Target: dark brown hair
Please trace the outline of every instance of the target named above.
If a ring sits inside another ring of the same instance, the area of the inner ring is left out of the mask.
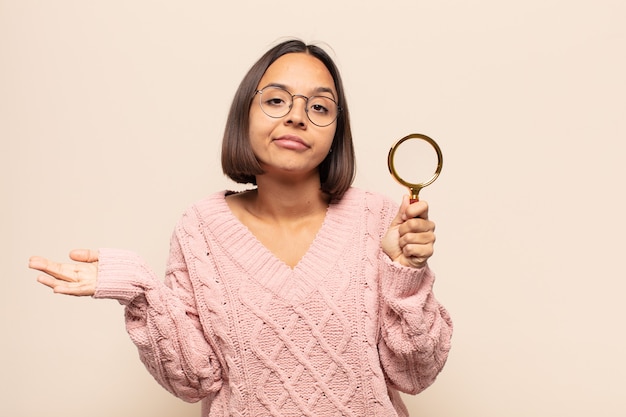
[[[336,130],[331,147],[331,151],[319,166],[321,189],[335,199],[341,198],[353,182],[356,169],[355,156],[349,118],[349,113],[342,81],[338,69],[328,54],[318,46],[306,44],[299,40],[288,40],[277,45],[265,53],[250,69],[241,82],[235,94],[227,119],[222,145],[221,163],[224,174],[236,182],[256,184],[256,175],[264,173],[251,148],[249,140],[249,112],[258,84],[270,65],[282,56],[291,53],[307,53],[320,60],[329,71],[334,81],[339,105],[341,110],[336,121]]]

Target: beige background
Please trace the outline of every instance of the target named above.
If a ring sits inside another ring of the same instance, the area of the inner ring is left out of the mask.
[[[624,272],[626,98],[626,4],[622,0],[432,1],[321,1],[314,2],[93,0],[89,1],[0,0],[0,89],[2,285],[0,293],[0,396],[0,416],[35,416],[198,416],[198,405],[186,405],[160,388],[142,366],[123,326],[122,308],[116,302],[55,296],[35,282],[36,274],[25,267],[32,253],[64,260],[71,247],[122,247],[138,251],[162,274],[171,231],[183,208],[208,193],[231,186],[219,168],[219,144],[230,99],[248,66],[284,35],[328,43],[342,71],[349,96],[359,162],[357,185],[400,199],[404,191],[387,173],[385,158],[391,142],[415,130],[435,137],[443,147],[445,162],[441,178],[423,194],[438,225],[437,252],[431,263],[438,276],[437,295],[452,313],[456,327],[449,363],[434,386],[408,402],[414,417],[626,416]]]

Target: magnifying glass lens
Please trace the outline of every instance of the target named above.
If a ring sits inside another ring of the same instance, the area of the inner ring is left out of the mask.
[[[436,151],[431,144],[423,140],[407,140],[399,146],[397,151],[394,156],[394,163],[397,174],[406,181],[416,184],[424,183],[430,179],[437,169],[438,159]]]
[[[438,177],[442,167],[442,154],[440,149],[436,142],[431,138],[422,134],[410,134],[396,142],[391,148],[388,155],[388,165],[391,175],[400,183],[406,186],[409,190],[410,197],[412,202],[419,200],[418,196],[421,189],[431,184]],[[402,147],[401,151],[397,150]]]

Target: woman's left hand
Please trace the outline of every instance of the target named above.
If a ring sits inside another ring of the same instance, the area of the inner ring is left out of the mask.
[[[428,204],[424,201],[420,201],[413,203],[409,203],[409,197],[405,194],[397,215],[393,220],[388,230],[381,243],[383,251],[394,261],[406,266],[418,268],[423,266],[434,252],[435,233],[435,225],[432,221],[428,220]]]

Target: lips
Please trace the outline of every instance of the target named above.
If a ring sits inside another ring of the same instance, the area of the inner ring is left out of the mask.
[[[303,141],[300,137],[293,135],[284,135],[272,140],[278,146],[286,149],[297,150],[305,150],[309,148],[309,145]]]

